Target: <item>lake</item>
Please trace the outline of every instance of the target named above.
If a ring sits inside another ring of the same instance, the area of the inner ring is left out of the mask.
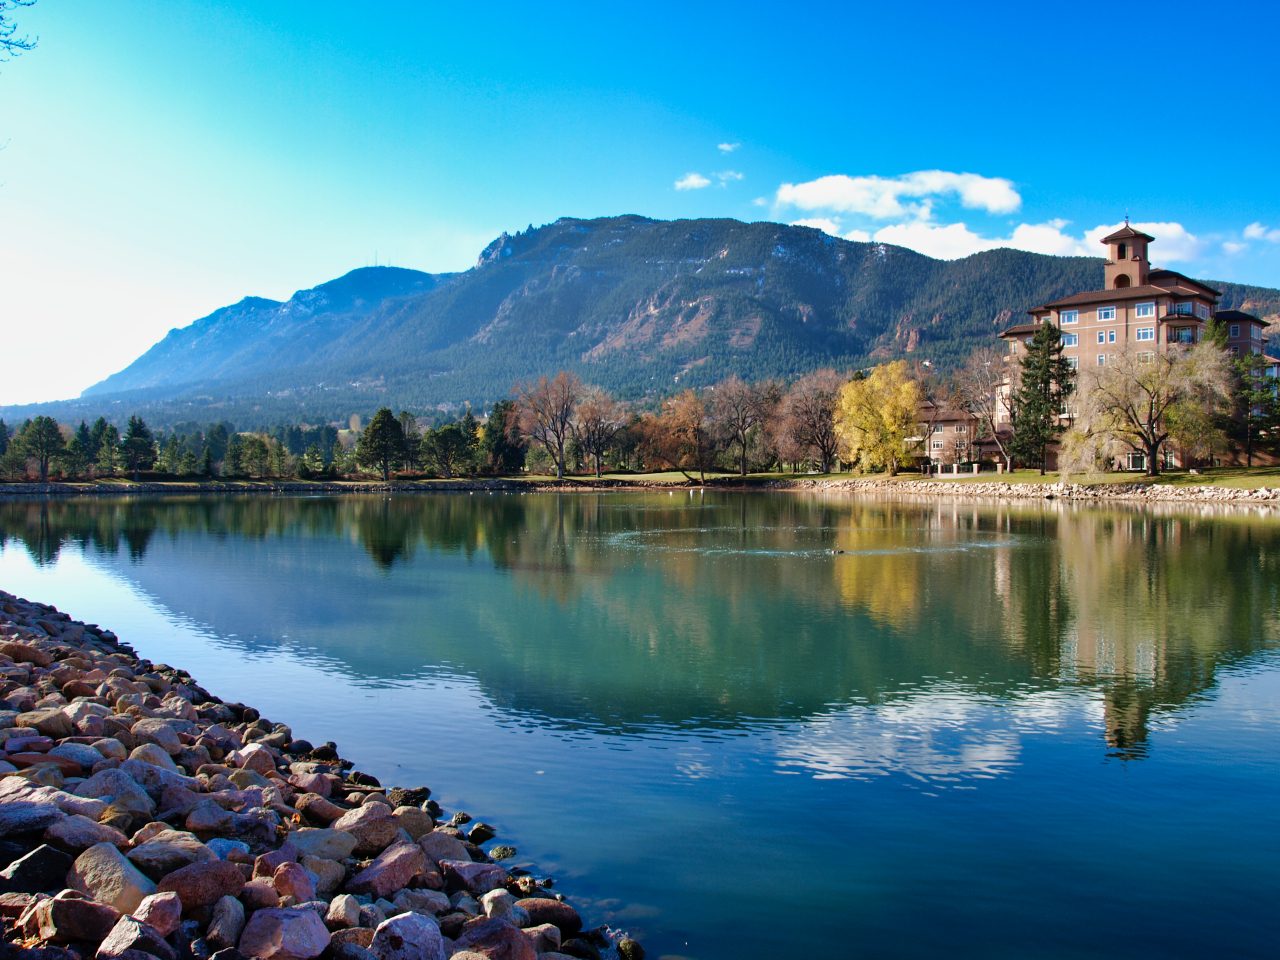
[[[311,741],[335,740],[343,754],[387,784],[429,785],[443,806],[482,817],[536,874],[549,874],[589,920],[631,930],[654,956],[715,960],[820,956],[1037,958],[1275,956],[1280,915],[1280,516],[1260,510],[1107,509],[1066,504],[912,503],[818,495],[679,492],[0,501],[0,587],[113,629],[144,656],[185,668],[216,695],[249,703]]]

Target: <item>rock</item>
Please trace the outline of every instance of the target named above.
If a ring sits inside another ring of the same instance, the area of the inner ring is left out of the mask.
[[[525,928],[522,932],[532,945],[536,953],[541,954],[558,950],[562,941],[561,931],[555,925],[548,923]]]
[[[240,937],[239,950],[243,955],[264,960],[309,960],[322,954],[329,945],[329,933],[320,917],[310,909],[262,909],[253,914]]]
[[[400,910],[437,915],[448,911],[451,905],[447,896],[440,891],[424,889],[403,889],[396,893],[393,899],[393,904]]]
[[[35,916],[38,927],[38,935],[42,940],[63,943],[81,941],[99,942],[109,934],[120,918],[120,913],[111,906],[84,899],[58,897],[40,902],[36,907]]]
[[[454,836],[437,830],[422,837],[419,843],[425,854],[432,862],[438,863],[443,860],[467,861],[471,859],[470,855],[465,845]]]
[[[375,930],[369,949],[378,960],[446,960],[447,954],[442,933],[437,923],[432,919],[416,913],[405,913],[382,922]]]
[[[312,900],[316,897],[315,882],[306,869],[297,862],[288,862],[278,865],[272,876],[272,881],[280,897],[293,897],[296,902],[300,903]]]
[[[346,874],[346,869],[341,862],[310,856],[304,856],[300,861],[303,867],[315,877],[316,894],[321,897],[329,897],[341,886]]]
[[[464,888],[476,896],[505,885],[508,873],[501,867],[493,864],[475,863],[470,861],[442,860],[440,866],[447,884],[451,883],[455,886]]]
[[[347,890],[352,893],[365,893],[377,897],[390,896],[396,891],[408,885],[413,878],[426,869],[426,859],[420,846],[409,842],[399,842],[388,847],[366,868],[347,883]]]
[[[52,655],[37,646],[17,641],[7,641],[0,644],[0,657],[6,657],[17,663],[28,663],[38,667],[49,667],[53,661]]]
[[[319,795],[312,793],[308,793],[295,798],[294,804],[296,810],[314,822],[331,823],[344,815],[347,811]]]
[[[76,788],[76,794],[81,797],[104,800],[112,806],[139,820],[148,820],[154,813],[157,806],[145,789],[128,774],[118,769],[106,769],[94,774]]]
[[[493,847],[489,852],[489,856],[495,860],[503,860],[512,858],[516,856],[518,852],[514,846],[500,844]]]
[[[46,840],[63,848],[73,850],[78,852],[98,843],[110,843],[118,847],[126,846],[128,841],[124,833],[114,828],[80,815],[69,815],[47,827],[44,836]]]
[[[134,917],[156,929],[163,937],[167,937],[178,929],[181,921],[182,903],[177,894],[169,892],[155,894],[145,897],[141,903],[133,912]]]
[[[272,877],[279,866],[286,863],[295,862],[296,857],[293,851],[282,848],[277,850],[271,850],[255,858],[253,866],[253,877]]]
[[[379,853],[395,840],[400,828],[392,815],[392,808],[383,803],[373,802],[347,812],[332,824],[334,829],[351,833],[357,838],[356,853],[366,855]]]
[[[122,913],[131,913],[145,897],[156,892],[156,885],[125,858],[115,846],[109,843],[99,843],[85,850],[75,861],[66,879],[67,886],[80,891],[95,901],[109,904]]]
[[[478,899],[484,914],[488,918],[496,918],[508,916],[512,911],[516,903],[516,899],[510,892],[503,888],[498,888],[485,893]]]
[[[84,744],[68,742],[64,742],[52,748],[49,752],[49,756],[60,756],[77,763],[81,768],[88,769],[92,767],[103,759],[103,755],[91,746]]]
[[[641,944],[637,941],[628,937],[622,937],[617,944],[617,950],[620,960],[644,960],[645,952]]]
[[[0,801],[0,837],[31,832],[44,829],[65,816],[62,810],[52,803],[29,801]]]
[[[572,938],[562,942],[559,953],[582,960],[601,960],[601,951],[594,945],[583,938]]]
[[[536,960],[537,953],[530,939],[518,928],[504,919],[478,919],[467,923],[454,943],[459,950],[472,950],[492,960]]]
[[[248,857],[250,853],[250,848],[248,844],[242,841],[216,837],[207,841],[206,846],[220,859],[226,860],[231,859],[233,855]]]
[[[112,738],[103,738],[93,742],[92,747],[96,750],[106,759],[115,759],[123,761],[128,756],[128,751],[119,740]]]
[[[165,830],[128,852],[127,858],[149,876],[157,880],[191,864],[217,860],[216,854],[191,834],[179,831]]]
[[[237,896],[245,884],[245,878],[237,864],[215,859],[193,863],[166,875],[157,886],[160,892],[172,891],[178,894],[186,912],[215,904],[223,896]]]
[[[418,787],[414,788],[392,788],[387,794],[388,802],[394,807],[416,807],[420,808],[430,799],[431,791],[428,787]]]
[[[348,928],[358,926],[360,917],[360,905],[353,895],[341,894],[333,899],[326,913],[325,920],[327,925],[331,928]]]
[[[212,910],[206,937],[210,944],[220,949],[235,947],[240,941],[245,925],[246,916],[244,906],[235,897],[225,896],[217,901]]]
[[[554,923],[566,937],[572,937],[582,929],[582,921],[577,911],[567,903],[550,898],[526,898],[516,901],[515,905],[526,911],[532,924]]]
[[[96,957],[100,960],[132,960],[137,954],[146,955],[164,960],[177,960],[177,954],[156,929],[130,916],[122,916],[100,944]]]
[[[496,831],[491,825],[477,820],[473,825],[467,836],[471,843],[480,845],[492,839],[496,836]]]
[[[22,892],[31,893],[55,891],[62,889],[73,860],[68,854],[47,844],[43,844],[8,865],[0,874],[0,890],[7,892]]]
[[[270,749],[258,743],[251,743],[233,755],[233,761],[241,768],[252,770],[265,776],[275,772],[275,758]]]
[[[57,739],[61,739],[75,735],[75,730],[73,722],[61,709],[52,707],[43,708],[20,713],[15,721],[17,726],[30,728],[38,730],[40,734]]]
[[[186,816],[184,824],[187,829],[197,833],[212,834],[231,830],[235,822],[235,815],[224,809],[215,802],[207,799],[198,802]]]
[[[228,779],[238,788],[243,790],[252,787],[264,788],[271,785],[271,781],[266,777],[252,769],[243,768],[235,770],[228,774]]]
[[[141,743],[150,743],[158,746],[171,756],[180,752],[183,746],[177,731],[164,720],[145,718],[135,722],[131,729],[133,736]]]
[[[401,806],[394,809],[393,814],[397,824],[403,830],[416,842],[434,829],[435,821],[426,811],[418,807],[406,806]]]
[[[279,906],[279,897],[270,877],[258,877],[251,880],[244,885],[239,896],[241,900],[249,911]]]
[[[169,753],[155,743],[144,743],[135,748],[129,755],[129,759],[153,765],[176,773],[179,769]]]
[[[288,842],[299,851],[300,855],[312,856],[330,860],[341,860],[350,856],[357,848],[359,841],[354,834],[335,829],[314,829],[304,828],[289,834]]]

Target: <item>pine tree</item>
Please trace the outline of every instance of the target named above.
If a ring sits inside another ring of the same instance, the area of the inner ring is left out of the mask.
[[[1027,352],[1022,358],[1019,390],[1015,398],[1013,415],[1014,431],[1011,447],[1014,457],[1025,463],[1037,465],[1042,476],[1046,470],[1048,445],[1057,441],[1065,428],[1061,420],[1065,404],[1075,390],[1074,372],[1065,358],[1059,329],[1051,323],[1044,323],[1029,343]]]
[[[136,474],[139,470],[151,470],[156,462],[156,446],[153,434],[142,418],[135,415],[129,418],[122,444],[122,453],[126,469]]]
[[[361,465],[376,469],[380,472],[384,482],[389,480],[391,471],[403,462],[404,450],[404,434],[400,423],[387,407],[380,408],[361,434],[356,447],[356,458]]]
[[[36,460],[41,482],[47,482],[50,463],[65,452],[65,443],[57,423],[52,417],[38,416],[25,424],[17,439],[20,449],[27,457]]]

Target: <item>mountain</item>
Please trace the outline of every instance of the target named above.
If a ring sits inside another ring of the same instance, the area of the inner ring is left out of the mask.
[[[840,240],[812,228],[728,220],[657,221],[634,215],[587,220],[569,218],[492,241],[472,269],[456,275],[434,275],[392,268],[365,268],[281,302],[250,298],[172,332],[134,363],[86,391],[80,400],[40,407],[63,420],[136,410],[153,421],[230,419],[243,428],[287,420],[337,420],[384,405],[423,412],[501,398],[520,380],[566,368],[629,399],[651,399],[686,386],[713,383],[727,375],[792,377],[819,366],[856,367],[908,354],[950,367],[1036,304],[1102,284],[1100,259],[1053,257],[1005,249],[953,261],[938,261],[896,246]],[[1280,290],[1220,283],[1224,305],[1267,315],[1280,313]],[[12,420],[23,410],[0,411]]]

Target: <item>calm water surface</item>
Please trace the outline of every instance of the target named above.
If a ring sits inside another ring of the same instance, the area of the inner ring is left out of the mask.
[[[0,503],[0,587],[111,627],[146,656],[188,668],[215,693],[254,704],[314,742],[330,739],[383,782],[431,785],[443,805],[481,815],[590,915],[640,935],[653,955],[703,959],[810,957],[1275,957],[1280,912],[1280,521],[1266,513],[1160,513],[1037,505],[912,504],[787,495],[696,494],[506,495]]]

